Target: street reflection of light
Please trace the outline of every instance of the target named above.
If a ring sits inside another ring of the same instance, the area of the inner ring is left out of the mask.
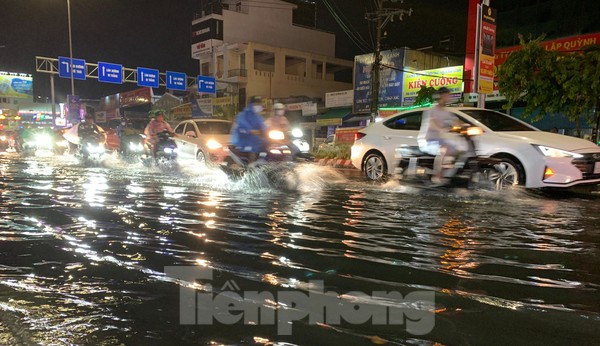
[[[137,195],[142,194],[146,191],[146,189],[135,182],[131,182],[130,184],[126,186],[126,188],[130,193],[135,194]]]
[[[208,220],[205,224],[206,227],[212,229],[217,228],[215,227],[216,221],[214,220]]]
[[[48,165],[41,165],[36,161],[32,161],[28,163],[28,167],[24,170],[27,173],[31,175],[51,176],[55,173],[52,167]]]
[[[275,275],[271,274],[264,274],[262,278],[263,281],[275,286],[279,286],[280,282],[280,281]]]
[[[195,261],[197,265],[205,267],[208,267],[210,263],[210,261],[203,259],[196,259],[196,261]]]
[[[209,213],[208,212],[204,212],[203,215],[205,217],[215,217],[216,215],[217,214],[213,212]]]
[[[265,344],[263,345],[271,344],[270,340],[268,339],[256,336],[254,337],[253,338],[254,342],[260,344]]]
[[[438,231],[447,237],[442,239],[441,243],[449,248],[439,257],[442,271],[449,271],[459,276],[471,276],[472,274],[464,269],[471,269],[476,268],[481,264],[471,258],[475,250],[468,249],[476,246],[480,244],[473,239],[468,239],[468,233],[472,228],[463,225],[459,219],[452,218],[445,223]]]
[[[164,197],[166,198],[178,200],[182,200],[185,196],[186,195],[182,193],[185,191],[185,188],[176,186],[164,186],[163,189],[164,193]]]
[[[105,175],[101,174],[90,174],[88,177],[88,182],[82,185],[84,189],[85,193],[84,200],[90,204],[90,206],[103,206],[106,199],[106,197],[100,194],[108,189],[107,179]]]
[[[221,193],[214,191],[210,191],[209,196],[208,194],[208,199],[204,201],[198,201],[198,204],[201,204],[206,206],[215,207],[219,208],[219,203],[221,195]]]

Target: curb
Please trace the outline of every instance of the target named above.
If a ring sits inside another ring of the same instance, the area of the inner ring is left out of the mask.
[[[354,167],[351,160],[341,159],[319,159],[317,163],[322,166],[330,166],[336,168],[349,168],[354,169]]]

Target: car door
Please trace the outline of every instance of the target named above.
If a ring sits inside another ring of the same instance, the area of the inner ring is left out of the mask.
[[[193,121],[191,121],[186,123],[184,134],[185,142],[185,146],[183,149],[186,157],[191,158],[195,158],[198,139],[199,134],[195,124]]]
[[[186,123],[184,122],[180,122],[174,129],[174,131],[176,135],[174,139],[177,145],[179,154],[181,155],[183,147],[184,148],[185,147],[184,134]]]
[[[420,129],[423,110],[419,110],[400,114],[389,119],[384,120],[383,125],[383,130],[381,131],[382,141],[382,150],[387,162],[393,162],[395,155],[395,149],[400,146],[418,146],[417,137]]]

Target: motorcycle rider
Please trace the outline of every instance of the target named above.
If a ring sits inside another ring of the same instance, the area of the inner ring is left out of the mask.
[[[247,153],[248,159],[248,164],[256,161],[260,152],[264,150],[264,138],[266,131],[266,125],[263,118],[260,114],[263,110],[262,99],[259,95],[251,97],[247,106],[235,117],[231,132],[231,144],[242,152]]]
[[[168,131],[171,136],[175,136],[174,132],[170,125],[164,120],[164,114],[161,110],[156,113],[155,119],[151,120],[149,124],[145,127],[144,133],[146,136],[146,140],[151,149],[153,156],[155,156],[157,148],[156,144],[157,144],[159,140],[158,136],[159,132]]]
[[[94,122],[94,115],[87,113],[85,116],[85,120],[77,125],[77,135],[83,142],[83,140],[92,136],[96,134],[102,134],[105,138],[105,131],[99,126]]]
[[[438,103],[424,112],[418,137],[419,149],[423,152],[435,156],[433,167],[432,183],[439,185],[445,184],[443,164],[446,157],[452,157],[454,161],[461,148],[464,144],[464,140],[454,133],[449,132],[452,127],[460,124],[459,119],[445,108],[450,99],[450,91],[447,87],[442,87],[437,90],[436,95],[438,99]]]
[[[285,105],[281,103],[275,103],[273,106],[273,115],[265,121],[265,123],[268,129],[272,129],[282,131],[287,135],[290,128],[290,124],[288,120],[285,115]]]
[[[269,130],[276,130],[281,131],[285,134],[286,138],[286,143],[290,149],[293,156],[300,153],[300,149],[295,145],[289,137],[289,132],[291,127],[289,122],[285,115],[286,110],[284,104],[280,103],[275,103],[273,106],[273,115],[266,120],[265,124]]]

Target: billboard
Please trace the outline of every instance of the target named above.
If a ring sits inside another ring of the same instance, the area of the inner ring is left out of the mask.
[[[223,40],[223,20],[214,18],[211,18],[192,24],[191,43],[192,57],[197,59],[200,55],[212,52],[212,47],[221,45]]]
[[[490,94],[494,91],[494,56],[496,36],[496,10],[482,4],[481,12],[480,43],[479,65],[478,88],[477,93]]]
[[[404,72],[403,101],[405,103],[412,104],[422,86],[431,87],[437,89],[443,86],[449,89],[451,93],[461,93],[463,90],[463,65],[413,72]]]
[[[28,74],[5,72],[0,71],[0,97],[23,98],[33,98],[33,87],[32,76]]]
[[[379,91],[379,107],[392,107],[401,105],[402,97],[402,84],[404,57],[404,49],[395,49],[381,52],[380,86]],[[365,54],[355,57],[354,70],[354,96],[353,113],[370,113],[371,99],[371,71],[374,60],[374,54]]]
[[[130,107],[143,105],[152,103],[153,91],[151,87],[145,87],[130,91],[119,93],[119,101],[120,107]]]

